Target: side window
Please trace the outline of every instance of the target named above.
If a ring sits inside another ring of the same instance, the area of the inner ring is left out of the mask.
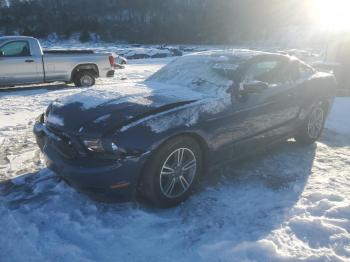
[[[232,80],[236,71],[239,67],[239,64],[235,63],[216,63],[211,66],[211,68],[212,70],[223,77],[224,77],[227,79]]]
[[[284,81],[281,77],[282,63],[281,61],[268,60],[270,61],[263,61],[257,62],[249,66],[245,73],[243,80],[246,81],[258,81],[265,82],[269,84],[276,84]]]
[[[294,81],[296,81],[300,79],[300,63],[296,61],[291,61],[290,64],[287,76],[289,77],[289,80]]]
[[[289,67],[288,73],[289,79],[289,80],[296,81],[309,78],[309,77],[313,75],[314,72],[313,69],[306,65],[297,61],[292,61]]]
[[[0,48],[0,51],[2,51],[4,55],[4,57],[21,57],[30,56],[30,52],[29,43],[26,41],[14,41],[16,42],[11,42],[7,44],[6,44]]]

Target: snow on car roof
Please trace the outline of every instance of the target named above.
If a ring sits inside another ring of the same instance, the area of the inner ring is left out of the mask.
[[[263,52],[243,49],[232,49],[230,50],[219,50],[200,52],[189,54],[174,60],[156,73],[147,79],[147,81],[153,81],[173,85],[185,86],[189,88],[203,91],[210,88],[227,87],[233,81],[217,71],[222,69],[233,70],[237,69],[239,65],[243,63],[257,55],[268,54]]]
[[[255,56],[262,55],[279,55],[276,53],[274,53],[262,51],[247,49],[216,49],[218,50],[214,50],[198,52],[186,55],[187,56],[194,56],[198,55],[205,56],[222,56],[237,57],[249,59]]]

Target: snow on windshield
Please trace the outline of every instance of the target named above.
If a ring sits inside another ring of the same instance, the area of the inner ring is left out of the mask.
[[[251,54],[251,51],[242,52],[240,49],[240,56],[235,56],[235,53],[231,52],[211,52],[191,54],[177,59],[166,66],[150,77],[147,81],[154,81],[168,84],[185,86],[190,88],[215,87],[228,87],[233,81],[222,73],[228,70],[233,71],[237,69],[242,60],[246,60]]]

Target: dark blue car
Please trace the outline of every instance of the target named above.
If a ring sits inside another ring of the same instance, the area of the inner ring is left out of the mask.
[[[71,185],[82,191],[106,198],[128,199],[136,195],[143,196],[156,206],[163,207],[174,206],[188,198],[207,167],[224,159],[231,161],[257,151],[269,145],[291,138],[304,144],[312,143],[320,137],[326,117],[332,105],[336,88],[335,77],[330,74],[316,72],[313,68],[297,59],[286,55],[244,50],[231,50],[191,54],[177,59],[167,65],[143,82],[135,83],[127,82],[115,87],[95,87],[55,101],[48,108],[37,120],[34,129],[38,144],[46,157],[48,167],[56,172]]]

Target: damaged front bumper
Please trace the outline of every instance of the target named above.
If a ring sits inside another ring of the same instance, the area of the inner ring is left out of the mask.
[[[34,126],[33,131],[35,135],[37,143],[44,155],[47,167],[55,172],[71,185],[81,191],[101,200],[116,201],[126,201],[134,198],[140,173],[147,156],[143,155],[136,157],[132,157],[121,159],[102,159],[94,157],[88,155],[82,156],[77,152],[73,154],[72,146],[75,142],[67,141],[67,137],[62,137],[51,130],[43,122],[43,117],[40,117]],[[72,136],[71,141],[75,140]]]

